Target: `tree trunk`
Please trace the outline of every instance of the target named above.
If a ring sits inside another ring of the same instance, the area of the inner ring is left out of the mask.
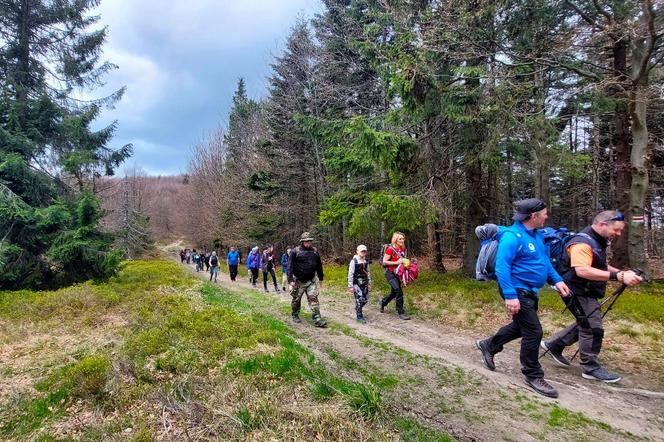
[[[429,255],[432,261],[432,270],[439,272],[447,272],[442,260],[443,257],[441,249],[441,235],[439,229],[439,222],[435,221],[427,224],[427,232],[429,251]]]
[[[648,159],[649,137],[646,119],[647,115],[647,74],[641,82],[636,84],[631,96],[632,138],[631,161],[631,183],[629,195],[630,199],[629,209],[629,235],[628,239],[629,249],[629,261],[631,265],[647,271],[648,262],[645,247],[645,215],[644,211],[649,179],[648,168]],[[631,63],[642,63],[639,57],[640,51],[633,51],[635,60]]]
[[[612,87],[610,94],[616,101],[616,107],[613,120],[614,124],[613,140],[616,182],[615,180],[616,190],[615,196],[617,209],[629,215],[631,179],[631,166],[630,162],[631,150],[630,119],[628,106],[620,86],[627,81],[626,71],[627,67],[627,39],[619,38],[614,42],[613,51],[614,70],[617,74],[613,80],[619,85]],[[619,268],[627,267],[629,263],[629,247],[628,238],[631,232],[627,223],[624,233],[612,244],[612,265]]]

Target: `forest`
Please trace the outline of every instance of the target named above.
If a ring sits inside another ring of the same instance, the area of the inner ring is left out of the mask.
[[[324,0],[324,12],[291,28],[284,51],[273,60],[268,95],[260,99],[248,98],[244,81],[239,79],[228,119],[193,148],[188,178],[192,197],[187,212],[200,214],[216,228],[203,230],[192,226],[189,232],[198,243],[212,245],[294,244],[302,231],[310,229],[316,234],[318,246],[328,257],[349,257],[358,241],[368,244],[374,258],[393,230],[406,231],[410,248],[437,270],[445,271],[445,257],[462,257],[464,272],[471,274],[479,246],[473,230],[484,222],[511,223],[512,201],[529,197],[542,198],[549,206],[551,225],[581,230],[599,210],[618,209],[626,214],[629,229],[612,247],[615,265],[647,267],[648,259],[661,256],[664,178],[662,67],[664,52],[662,46],[663,5],[651,1],[529,0],[380,1]]]

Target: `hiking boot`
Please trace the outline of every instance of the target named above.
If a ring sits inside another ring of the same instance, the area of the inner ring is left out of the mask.
[[[401,313],[398,315],[400,319],[405,320],[410,320],[411,318],[410,316],[405,313]]]
[[[484,364],[486,368],[492,371],[496,371],[495,370],[494,356],[489,352],[486,341],[482,340],[476,340],[476,347],[481,353]]]
[[[538,393],[544,396],[552,398],[557,398],[559,394],[558,395],[558,391],[545,380],[542,378],[531,379],[525,378],[525,383]]]
[[[278,287],[276,285],[275,287],[275,292],[279,292],[280,291]]]
[[[383,305],[382,300],[379,300],[378,304],[380,313],[384,313],[384,310],[385,306]]]
[[[282,291],[286,292],[284,291],[286,291],[286,287],[284,285],[282,288]]]
[[[293,313],[292,318],[293,322],[297,323],[301,323],[302,321],[299,316],[300,315],[294,314]]]
[[[554,350],[550,347],[549,347],[545,341],[541,341],[540,346],[548,354],[552,357],[555,362],[562,366],[567,368],[571,366],[570,361],[559,351]]]
[[[269,290],[266,288],[264,289],[265,293],[269,293]]]
[[[613,383],[617,382],[621,380],[621,376],[614,373],[610,372],[602,367],[600,367],[591,371],[582,373],[582,377],[586,379],[598,380],[607,383]]]
[[[327,323],[323,319],[319,319],[314,322],[315,327],[321,328],[325,328],[327,327]]]
[[[366,319],[362,316],[357,316],[356,321],[360,323],[364,324],[366,323]]]

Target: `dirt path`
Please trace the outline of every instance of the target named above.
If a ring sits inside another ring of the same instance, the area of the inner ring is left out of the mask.
[[[385,314],[379,313],[375,302],[378,298],[376,292],[366,309],[367,325],[354,321],[354,306],[351,299],[325,295],[326,287],[320,299],[322,316],[342,326],[324,330],[312,328],[310,320],[295,326],[311,349],[322,355],[336,352],[344,357],[365,362],[392,373],[407,373],[420,379],[405,394],[401,391],[396,399],[401,409],[411,412],[463,440],[483,440],[499,438],[517,440],[539,440],[550,438],[530,421],[540,419],[537,409],[558,406],[610,425],[617,433],[587,434],[592,439],[620,440],[633,438],[621,432],[652,440],[664,440],[664,393],[643,389],[628,377],[617,387],[581,379],[579,366],[566,369],[554,365],[550,359],[543,360],[546,377],[560,392],[560,399],[550,400],[534,393],[523,384],[518,355],[518,343],[512,343],[496,358],[497,372],[491,372],[484,368],[473,342],[480,337],[449,327],[437,326],[418,320],[402,321],[394,313],[392,305]],[[272,291],[264,295],[282,301],[264,309],[288,322],[283,305],[291,301],[288,293]],[[237,282],[231,283],[226,273],[221,274],[218,284],[232,290],[252,288],[242,270]],[[446,375],[449,371],[467,374],[463,381],[450,381]],[[398,355],[398,348],[423,359],[408,361]],[[363,338],[386,344],[372,347]],[[441,401],[449,401],[450,394],[455,400],[441,408]],[[198,273],[201,278],[208,277],[206,273]],[[514,416],[515,411],[525,416]],[[396,351],[387,351],[392,346]]]

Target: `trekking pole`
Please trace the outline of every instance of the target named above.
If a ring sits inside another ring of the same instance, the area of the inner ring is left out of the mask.
[[[597,307],[587,315],[580,314],[582,311],[575,308],[576,312],[571,309],[573,308],[566,306],[565,310],[569,308],[570,312],[574,315],[577,320],[566,334],[556,340],[558,341],[563,340],[568,337],[571,333],[576,332],[578,328],[578,320],[586,319],[597,311],[605,304],[616,297],[620,296],[627,286],[623,283],[622,285],[602,301],[598,307]],[[550,352],[550,348],[547,348],[539,357],[540,359]],[[573,294],[570,294],[570,303],[574,302],[573,301]]]
[[[566,338],[573,332],[576,332],[578,328],[578,320],[586,319],[591,316],[600,309],[603,305],[612,300],[611,306],[607,308],[607,312],[613,305],[617,299],[628,286],[624,283],[601,302],[598,307],[597,307],[588,314],[584,316],[582,310],[575,308],[576,312],[572,310],[572,307],[566,303],[566,306],[562,313],[568,308],[577,320],[566,334],[558,339],[557,342]],[[550,349],[548,347],[543,354],[539,357],[540,359],[549,353]],[[639,275],[644,273],[639,269],[633,270]],[[574,300],[571,297],[576,296],[570,293],[570,300],[569,303],[572,304]]]
[[[613,307],[620,296],[624,291],[627,285],[623,283],[619,289],[612,295],[613,299],[601,316],[603,319]],[[639,268],[632,269],[632,271],[639,276],[645,276],[645,274],[643,270]],[[589,317],[605,304],[611,297],[609,297],[596,308],[591,314],[586,316]],[[578,347],[576,351],[570,360],[570,362],[574,360],[578,354],[580,350]],[[647,282],[649,278],[645,277],[643,279]]]

